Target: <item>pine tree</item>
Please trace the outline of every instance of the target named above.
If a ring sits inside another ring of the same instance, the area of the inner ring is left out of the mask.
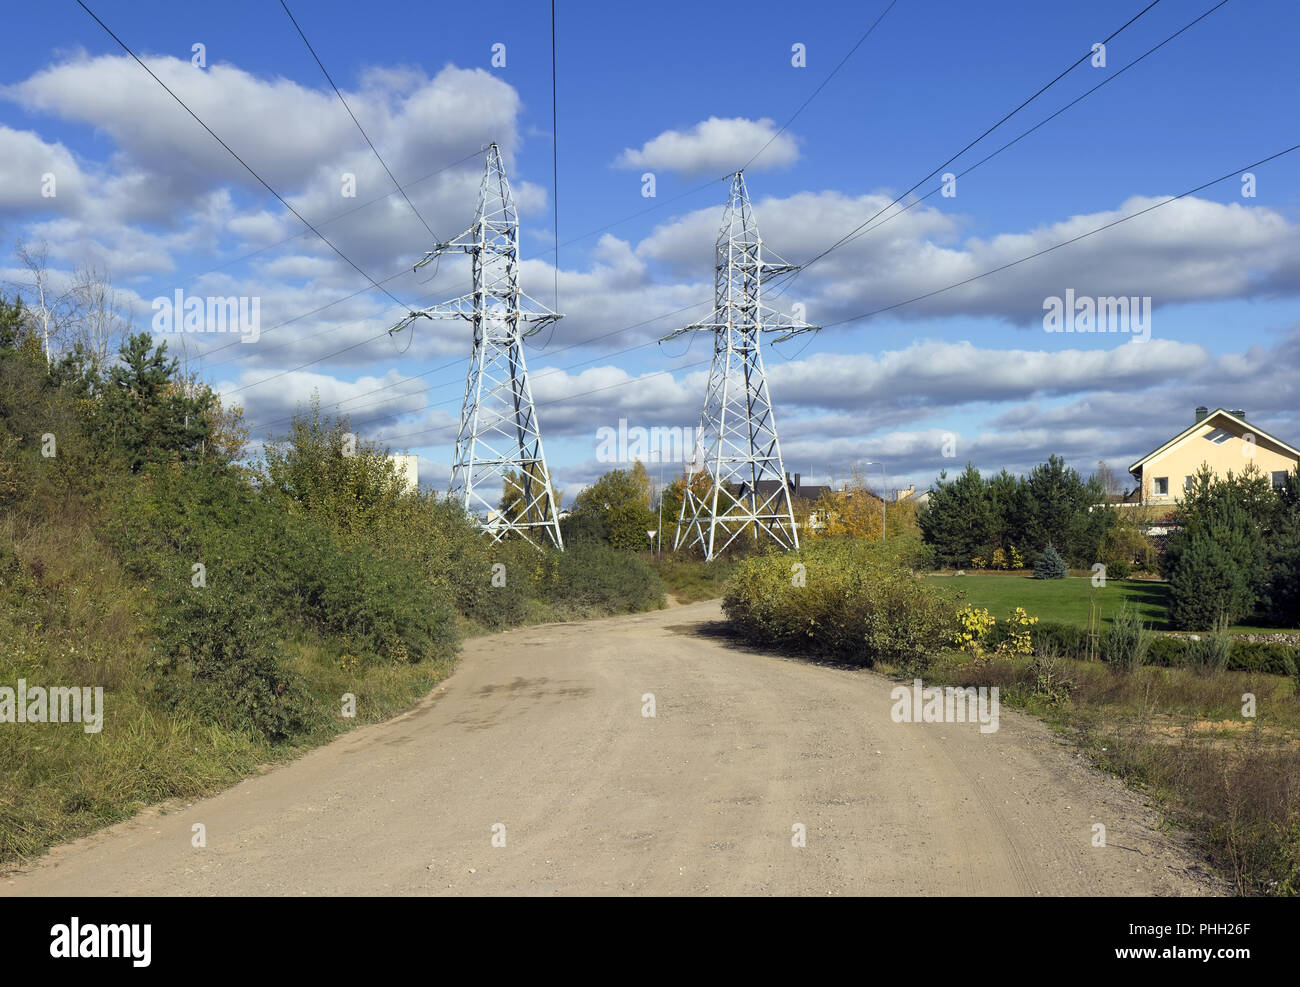
[[[1034,579],[1064,579],[1067,575],[1067,568],[1064,561],[1053,545],[1049,542],[1038,560],[1034,563]]]
[[[207,412],[214,396],[206,388],[195,396],[188,396],[179,386],[177,360],[166,358],[166,344],[162,343],[152,350],[150,334],[140,332],[121,346],[119,364],[113,368],[104,385],[104,395],[98,412],[102,415],[100,438],[122,454],[132,472],[141,470],[147,462],[178,457],[185,461],[196,460],[211,428]]]

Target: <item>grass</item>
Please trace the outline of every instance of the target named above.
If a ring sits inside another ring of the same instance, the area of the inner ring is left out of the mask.
[[[648,554],[643,556],[656,572],[667,590],[681,603],[685,604],[722,598],[725,582],[734,570],[736,563],[733,559],[723,558],[710,562],[684,555],[679,556],[670,554],[656,557]]]
[[[1093,588],[1090,576],[1072,576],[1058,580],[1039,580],[1017,573],[996,574],[982,573],[962,576],[946,575],[931,575],[927,577],[932,582],[961,592],[963,603],[984,608],[1000,620],[1017,606],[1024,607],[1027,612],[1045,622],[1069,623],[1082,627],[1088,624],[1090,604],[1095,601],[1101,609],[1101,622],[1108,624],[1113,613],[1126,601],[1153,630],[1174,630],[1167,617],[1169,587],[1167,583],[1147,580],[1107,580],[1105,587]],[[1236,633],[1259,632],[1278,632],[1278,628],[1237,625],[1230,629]]]
[[[0,681],[2,685],[103,687],[102,732],[87,735],[80,723],[0,724],[0,872],[41,854],[50,847],[124,820],[146,806],[174,799],[197,799],[221,790],[269,763],[286,761],[357,726],[387,719],[407,709],[453,671],[454,659],[375,663],[348,661],[346,642],[290,625],[279,643],[286,669],[299,675],[309,697],[308,729],[287,742],[271,743],[260,735],[215,725],[169,707],[160,699],[150,630],[151,586],[130,576],[109,547],[93,514],[77,514],[32,521],[0,515],[0,543],[12,542],[20,568],[0,571]],[[529,598],[526,622],[537,623],[605,615],[611,608],[571,601],[547,602]],[[487,631],[459,614],[456,622],[466,635]],[[344,717],[342,696],[355,695],[355,717]]]
[[[1185,668],[1139,668],[1129,674],[1100,663],[1049,657],[1001,659],[974,663],[963,656],[947,655],[930,670],[930,682],[942,685],[999,686],[1003,702],[1045,719],[1054,729],[1073,738],[1095,763],[1153,799],[1168,818],[1190,830],[1198,838],[1212,864],[1228,878],[1238,895],[1300,895],[1300,700],[1294,679],[1255,672],[1227,672],[1207,676]],[[1255,696],[1256,717],[1243,716],[1242,696]]]

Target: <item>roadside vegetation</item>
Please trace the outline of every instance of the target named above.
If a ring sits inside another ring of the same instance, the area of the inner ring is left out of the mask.
[[[129,337],[111,366],[78,345],[50,364],[22,303],[0,300],[0,642],[0,685],[103,689],[103,729],[89,733],[78,723],[0,723],[0,865],[13,864],[165,799],[199,797],[352,727],[399,713],[450,673],[463,637],[516,625],[662,607],[664,592],[653,570],[635,554],[593,541],[561,554],[513,540],[494,547],[455,504],[429,494],[406,492],[386,449],[354,439],[348,423],[308,408],[253,462],[246,457],[247,432],[239,408],[226,408],[145,334]]]
[[[1192,831],[1210,861],[1241,895],[1293,896],[1300,892],[1300,698],[1296,688],[1300,648],[1276,641],[1248,641],[1226,630],[1226,620],[1209,633],[1179,637],[1157,635],[1150,627],[1167,614],[1168,586],[1153,594],[1151,584],[1110,581],[1102,589],[1081,578],[1045,580],[999,576],[929,577],[916,568],[926,552],[905,538],[898,542],[813,541],[800,554],[772,553],[740,562],[727,585],[723,606],[733,633],[750,642],[817,659],[869,667],[905,679],[922,676],[930,685],[999,688],[1002,701],[1042,718],[1075,740],[1094,762],[1152,798],[1169,821]],[[1089,622],[1089,601],[1101,600],[1106,617]]]

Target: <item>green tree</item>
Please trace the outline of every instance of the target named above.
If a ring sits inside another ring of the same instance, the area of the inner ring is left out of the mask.
[[[503,517],[513,522],[546,522],[549,518],[544,493],[547,472],[542,463],[527,463],[521,471],[507,470],[504,481],[502,496],[498,504]],[[552,484],[555,510],[559,510],[564,493]]]
[[[648,490],[637,478],[634,470],[613,470],[606,473],[576,498],[572,512],[576,524],[586,523],[579,519],[594,518],[601,522],[608,533],[608,542],[616,548],[633,550],[648,547],[648,538],[646,532],[656,527],[656,517],[650,512]]]
[[[97,409],[100,439],[123,458],[131,472],[139,472],[147,463],[175,459],[187,462],[197,462],[210,433],[209,410],[213,401],[212,392],[205,387],[191,395],[178,385],[178,363],[166,356],[166,342],[151,348],[151,337],[145,332],[129,338],[121,347],[119,362],[109,374]]]
[[[1169,540],[1162,566],[1170,584],[1170,617],[1176,628],[1207,631],[1221,619],[1233,624],[1252,614],[1265,582],[1265,534],[1258,518],[1277,515],[1276,504],[1266,506],[1253,476],[1216,478],[1207,464],[1200,467],[1175,515],[1181,529]]]
[[[1068,574],[1066,563],[1050,542],[1049,542],[1034,565],[1033,570],[1033,578],[1038,579],[1064,579]]]
[[[1286,484],[1277,492],[1278,503],[1276,519],[1268,541],[1265,563],[1266,572],[1262,589],[1263,615],[1270,624],[1285,627],[1300,627],[1300,465],[1288,475]]]
[[[320,416],[319,396],[314,394],[307,411],[295,414],[287,436],[267,442],[259,477],[264,490],[289,502],[295,510],[319,520],[344,537],[355,540],[378,524],[390,523],[405,496],[405,481],[385,447],[356,437],[346,416],[334,419]]]
[[[988,488],[977,469],[971,463],[952,481],[946,480],[946,471],[941,473],[930,493],[928,507],[920,514],[919,521],[924,539],[933,549],[936,563],[941,565],[962,566],[970,565],[972,557],[984,549],[992,539],[994,530],[993,515]]]
[[[1094,477],[1084,480],[1076,470],[1066,467],[1063,457],[1051,455],[1047,462],[1033,468],[1024,483],[1024,524],[1026,540],[1030,549],[1039,550],[1050,544],[1059,548],[1065,558],[1081,566],[1089,566],[1099,559],[1102,540],[1114,520],[1112,508],[1104,506],[1105,492],[1100,481]]]

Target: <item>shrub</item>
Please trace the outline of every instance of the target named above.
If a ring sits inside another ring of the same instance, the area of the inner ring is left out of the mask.
[[[957,621],[958,627],[952,643],[975,658],[982,658],[985,654],[983,645],[986,637],[996,625],[996,619],[989,614],[988,610],[967,605],[957,611]]]
[[[1229,670],[1249,671],[1280,675],[1296,676],[1300,669],[1300,648],[1272,642],[1251,642],[1238,640],[1233,643],[1228,665]]]
[[[1042,554],[1034,565],[1034,579],[1064,579],[1067,575],[1067,568],[1064,561],[1051,543],[1048,543]]]
[[[1164,636],[1154,636],[1150,642],[1147,655],[1147,664],[1165,667],[1179,667],[1186,664],[1189,641],[1180,638]]]
[[[1127,579],[1131,574],[1132,570],[1132,566],[1130,562],[1123,560],[1115,560],[1106,565],[1106,574],[1109,579]]]
[[[1034,633],[1034,651],[1044,653],[1053,651],[1067,657],[1078,660],[1086,659],[1088,652],[1088,641],[1086,629],[1070,623],[1039,622]]]
[[[1054,649],[1049,647],[1036,652],[1030,660],[1027,672],[1032,681],[1032,694],[1053,705],[1066,701],[1075,687],[1075,683],[1071,677],[1064,657]]]
[[[952,603],[940,590],[906,570],[881,563],[870,551],[852,544],[831,542],[812,545],[798,555],[772,553],[743,561],[726,585],[723,607],[731,626],[744,638],[758,644],[779,646],[867,666],[883,661],[916,671],[927,667],[936,653],[949,646],[957,627]],[[791,567],[798,563],[807,568],[802,586]]]
[[[1219,674],[1228,667],[1232,644],[1232,640],[1226,632],[1225,626],[1221,623],[1214,633],[1201,635],[1197,639],[1188,641],[1185,656],[1186,665],[1201,674]]]
[[[556,561],[555,575],[546,593],[552,601],[600,609],[607,612],[639,612],[664,606],[664,589],[653,569],[637,555],[604,544],[589,542],[580,543],[553,557]]]
[[[1125,604],[1114,614],[1109,631],[1102,637],[1101,648],[1102,659],[1121,671],[1132,672],[1146,663],[1152,637],[1151,633],[1142,622],[1138,613]]]
[[[297,677],[281,667],[283,661],[274,643],[274,620],[268,611],[233,585],[222,584],[207,588],[191,587],[188,569],[179,563],[162,583],[156,625],[155,664],[161,674],[161,697],[171,708],[191,711],[206,721],[259,734],[272,741],[290,738],[306,728],[309,712],[309,699]]]

